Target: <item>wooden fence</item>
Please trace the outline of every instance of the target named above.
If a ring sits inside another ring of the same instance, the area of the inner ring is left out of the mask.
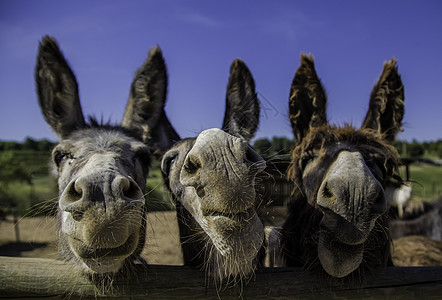
[[[246,283],[232,287],[215,287],[211,279],[207,278],[203,272],[182,266],[149,265],[146,269],[133,274],[129,277],[123,278],[115,278],[111,288],[103,288],[93,283],[85,276],[80,276],[75,272],[72,264],[50,259],[20,258],[0,257],[0,298],[23,298],[44,297],[50,299],[80,299],[96,298],[129,299],[169,299],[173,298],[200,299],[255,299],[259,298],[272,299],[278,298],[301,299],[442,299],[442,267],[397,267],[368,273],[361,282],[345,283],[340,281],[311,278],[298,268],[265,268],[259,271]]]

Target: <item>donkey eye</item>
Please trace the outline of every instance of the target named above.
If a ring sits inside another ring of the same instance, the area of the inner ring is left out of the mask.
[[[53,160],[57,167],[60,167],[60,165],[62,161],[66,156],[66,153],[63,153],[59,151],[56,151],[53,155]]]
[[[177,151],[173,151],[166,153],[162,160],[161,165],[161,169],[163,173],[164,174],[168,175],[170,171],[171,166],[177,161],[179,154],[179,152]]]
[[[318,157],[319,156],[311,151],[308,151],[301,159],[301,165],[302,169],[305,169],[309,163],[311,163],[314,159]]]

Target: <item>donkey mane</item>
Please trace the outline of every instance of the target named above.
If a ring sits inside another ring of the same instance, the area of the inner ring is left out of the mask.
[[[99,121],[96,116],[88,116],[88,123],[85,123],[85,128],[92,129],[101,129],[111,131],[117,131],[122,133],[132,138],[136,139],[140,141],[143,141],[141,135],[135,130],[134,130],[121,126],[121,124],[114,122],[110,119],[106,121],[101,118]]]

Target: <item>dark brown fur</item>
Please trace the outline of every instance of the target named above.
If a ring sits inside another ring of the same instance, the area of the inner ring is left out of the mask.
[[[324,90],[314,68],[313,57],[302,55],[301,64],[292,83],[289,106],[291,122],[295,138],[296,146],[292,153],[292,161],[288,173],[289,178],[294,182],[293,201],[289,208],[289,215],[280,232],[280,242],[282,246],[282,258],[287,266],[304,267],[316,273],[325,273],[318,258],[318,239],[322,229],[321,224],[324,220],[324,211],[328,210],[319,206],[317,202],[320,193],[330,194],[329,189],[320,190],[331,166],[342,152],[359,153],[363,159],[363,163],[381,186],[385,185],[397,171],[399,156],[393,145],[394,137],[400,129],[403,112],[403,88],[397,69],[395,60],[386,63],[382,74],[372,93],[369,110],[361,128],[357,129],[349,125],[341,127],[327,124],[326,111],[326,98]],[[354,211],[353,219],[358,218],[359,214],[369,214],[368,210],[376,210],[373,218],[375,225],[362,245],[363,257],[359,267],[350,274],[358,276],[366,269],[382,268],[391,263],[390,254],[390,241],[386,211],[386,204],[382,190],[373,203],[373,208],[361,208],[365,211]],[[341,222],[339,217],[336,222]]]

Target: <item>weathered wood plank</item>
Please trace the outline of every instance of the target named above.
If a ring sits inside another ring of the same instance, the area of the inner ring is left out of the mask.
[[[54,299],[67,297],[71,299],[80,298],[84,299],[97,297],[108,298],[157,299],[183,298],[202,299],[225,299],[242,297],[246,299],[267,298],[314,299],[323,298],[356,299],[360,298],[369,299],[440,299],[442,295],[442,267],[410,267],[392,268],[367,274],[362,282],[350,284],[339,281],[327,281],[309,277],[299,268],[265,268],[259,271],[244,287],[216,288],[211,280],[206,278],[203,272],[180,266],[149,265],[146,269],[133,274],[130,278],[115,278],[112,287],[103,291],[101,287],[94,284],[86,277],[78,274],[71,264],[49,259],[17,258],[0,257],[0,298],[29,297],[50,297]]]

